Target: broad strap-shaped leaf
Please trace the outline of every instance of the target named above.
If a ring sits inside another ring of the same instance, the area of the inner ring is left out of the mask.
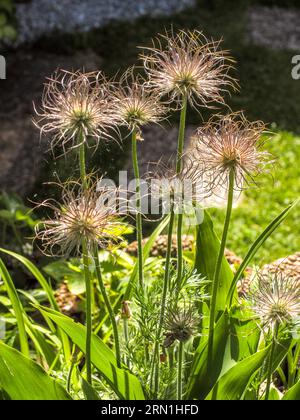
[[[213,280],[216,265],[220,247],[220,241],[214,231],[213,227],[213,223],[209,214],[205,210],[204,215],[203,223],[197,227],[196,252],[195,263],[195,268],[197,272],[211,281]],[[220,283],[217,297],[216,308],[217,313],[223,312],[225,308],[228,292],[233,279],[233,273],[225,257],[224,256],[222,263],[220,275]],[[210,293],[212,283],[210,282],[207,287],[207,292]]]
[[[231,349],[232,359],[236,361],[248,357],[257,352],[261,335],[261,331],[259,327],[258,329],[257,323],[253,318],[253,313],[249,311],[244,307],[240,307],[232,308],[230,312],[231,342]]]
[[[85,399],[90,401],[93,400],[99,401],[100,399],[99,395],[98,394],[94,388],[81,376],[80,378],[81,380],[82,388],[83,394],[84,392]]]
[[[21,255],[11,251],[0,248],[0,252],[2,252],[16,259],[22,263],[32,274],[35,278],[38,281],[45,292],[49,301],[54,310],[59,310],[58,306],[56,301],[51,287],[45,278],[37,267],[29,260]]]
[[[71,400],[71,398],[63,388],[54,379],[50,378],[44,370],[40,366],[29,359],[16,350],[0,342],[0,388],[4,393],[6,397],[12,400]]]
[[[286,334],[276,341],[275,345],[274,354],[272,365],[272,372],[275,372],[277,368],[281,365],[285,358],[287,354],[293,346],[295,343],[295,341],[290,333],[286,333]],[[262,376],[262,380],[265,380],[267,377],[267,373],[265,372]]]
[[[243,261],[235,274],[230,286],[229,292],[227,298],[227,302],[230,307],[234,299],[234,291],[235,293],[237,283],[245,270],[258,251],[265,242],[269,237],[280,225],[299,202],[299,198],[291,204],[270,223],[267,227],[251,246]]]
[[[261,367],[264,361],[268,355],[270,348],[269,346],[263,350],[258,352],[251,356],[246,358],[239,362],[228,371],[221,377],[207,397],[206,399],[211,400],[240,400],[243,396],[250,381],[253,376]]]
[[[193,363],[190,374],[190,377],[185,398],[188,399],[197,399],[204,400],[217,381],[223,369],[225,360],[225,352],[229,336],[230,326],[227,312],[224,312],[218,321],[215,328],[211,366],[210,370],[208,367],[208,341],[207,337],[203,336],[197,349],[194,356]]]
[[[171,217],[167,216],[161,222],[153,232],[147,241],[144,247],[143,248],[143,263],[145,263],[150,253],[152,247],[155,241],[168,224],[170,218]],[[129,280],[124,296],[124,300],[129,300],[131,296],[133,288],[137,281],[138,275],[138,262],[136,262]]]
[[[125,368],[118,368],[115,356],[111,349],[103,343],[103,341],[93,333],[91,347],[91,359],[92,363],[98,370],[116,393],[120,399],[131,400],[144,400],[144,394],[139,380]],[[86,338],[86,329],[82,324],[76,323],[69,318],[53,310],[43,307],[38,307],[41,312],[46,316],[47,316],[61,328],[79,348],[85,354]]]
[[[59,311],[59,308],[55,299],[53,291],[50,285],[45,278],[38,268],[29,260],[21,255],[11,251],[0,248],[0,252],[4,253],[11,256],[21,262],[32,274],[39,283],[46,294],[50,304],[53,309]],[[68,360],[71,356],[71,352],[68,340],[63,332],[59,331],[66,360]]]
[[[282,399],[283,400],[300,400],[300,379],[295,385],[288,390]]]
[[[27,318],[26,312],[24,310],[21,303],[17,292],[12,279],[2,260],[0,258],[0,274],[4,282],[6,289],[8,295],[11,302],[14,313],[16,317],[19,332],[21,352],[26,356],[29,356],[29,348],[27,335],[25,325],[25,321]]]

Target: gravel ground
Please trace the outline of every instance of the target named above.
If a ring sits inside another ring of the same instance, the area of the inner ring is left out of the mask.
[[[300,11],[297,9],[290,9],[275,7],[259,7],[251,7],[248,12],[248,29],[251,43],[268,47],[274,49],[284,49],[299,50],[300,44]]]
[[[17,4],[17,17],[19,24],[19,34],[17,45],[27,42],[31,42],[42,36],[55,31],[59,31],[65,33],[77,31],[84,32],[100,27],[113,20],[132,20],[139,17],[147,15],[153,17],[163,15],[171,15],[195,4],[195,0],[87,0],[64,0],[60,1],[46,0],[32,0],[31,3]]]

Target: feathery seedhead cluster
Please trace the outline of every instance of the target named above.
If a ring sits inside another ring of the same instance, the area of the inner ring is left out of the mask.
[[[78,71],[73,73],[63,70],[56,72],[45,85],[42,100],[41,111],[36,111],[38,117],[35,123],[40,129],[42,134],[49,134],[52,136],[51,145],[52,149],[57,146],[61,146],[64,152],[68,149],[77,147],[86,142],[89,146],[88,137],[92,138],[97,144],[101,138],[110,138],[109,129],[115,127],[115,122],[113,114],[111,110],[109,87],[110,85],[101,72],[95,72],[85,73]]]
[[[73,253],[79,254],[83,239],[87,243],[88,249],[92,250],[93,246],[98,246],[102,248],[106,248],[121,239],[122,227],[125,229],[125,225],[120,219],[119,208],[116,204],[119,196],[119,189],[115,188],[97,188],[99,181],[90,185],[88,189],[83,188],[79,183],[70,183],[62,186],[62,202],[61,204],[48,200],[41,204],[54,211],[54,218],[45,220],[38,225],[36,231],[36,238],[42,241],[44,252],[49,255],[57,255],[68,256]]]
[[[265,125],[260,121],[252,122],[248,122],[242,113],[236,113],[221,117],[217,119],[213,118],[206,124],[202,127],[198,129],[196,135],[191,138],[191,142],[188,153],[196,166],[206,180],[207,185],[212,191],[227,188],[228,186],[230,172],[233,171],[234,175],[234,186],[236,190],[241,190],[251,182],[253,182],[256,176],[261,173],[266,164],[270,162],[269,155],[267,152],[261,150],[262,144],[261,137],[265,129]]]
[[[233,60],[229,55],[227,51],[223,51],[219,49],[221,41],[210,41],[200,32],[196,30],[187,32],[181,31],[176,35],[168,32],[158,37],[152,48],[145,48],[148,52],[141,55],[142,60],[149,79],[148,84],[158,95],[169,95],[171,101],[176,101],[181,104],[182,95],[186,95],[191,105],[208,106],[213,103],[224,103],[223,95],[227,92],[229,88],[237,88],[237,83],[228,73],[232,66]]]
[[[300,290],[298,280],[285,274],[279,270],[274,273],[257,272],[256,276],[256,280],[250,293],[248,298],[249,304],[253,311],[261,321],[264,327],[270,327],[274,328],[276,324],[279,325],[290,325],[299,321],[300,311]]]
[[[194,336],[197,332],[197,328],[199,324],[200,320],[198,315],[195,310],[191,307],[186,308],[184,307],[182,308],[177,306],[169,309],[166,318],[164,325],[165,333],[164,347],[168,347],[172,345],[176,339],[181,342],[186,342]]]
[[[163,213],[168,213],[171,207],[173,207],[175,214],[179,213],[192,214],[194,211],[194,205],[198,203],[202,204],[205,199],[208,195],[208,191],[205,190],[201,174],[187,155],[183,160],[182,170],[177,174],[175,167],[169,164],[165,164],[161,162],[157,163],[154,171],[149,173],[147,177],[150,184],[151,195],[154,200],[160,200]]]
[[[148,89],[144,80],[141,75],[134,76],[134,68],[129,68],[122,76],[119,83],[114,86],[113,96],[112,98],[113,110],[112,110],[114,117],[120,125],[125,125],[131,130],[140,128],[150,123],[158,123],[165,118],[167,110],[166,108],[159,99],[157,95]]]

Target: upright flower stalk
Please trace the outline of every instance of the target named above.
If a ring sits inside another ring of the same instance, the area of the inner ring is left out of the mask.
[[[166,109],[161,102],[159,97],[148,89],[144,79],[140,76],[135,76],[135,68],[131,67],[121,77],[120,82],[114,88],[112,96],[113,111],[114,117],[120,126],[125,125],[131,133],[132,153],[132,162],[136,185],[136,223],[138,250],[138,262],[139,284],[142,290],[144,290],[143,255],[143,249],[142,240],[143,236],[142,227],[142,216],[141,201],[142,203],[139,166],[138,161],[137,144],[140,138],[142,126],[152,123],[159,123],[165,117]]]
[[[181,340],[178,345],[178,357],[177,376],[177,400],[182,400],[183,390],[183,374],[184,354],[184,344]]]
[[[163,328],[166,308],[167,298],[168,286],[170,282],[170,265],[171,261],[172,241],[172,237],[174,225],[175,217],[173,205],[171,204],[170,214],[170,218],[168,230],[167,249],[166,255],[165,270],[161,300],[160,312],[154,347],[152,362],[151,385],[153,385],[154,394],[157,398],[159,391],[160,363],[159,355],[160,343],[161,336]],[[154,379],[154,384],[153,383],[153,377]]]
[[[159,95],[169,97],[170,103],[174,101],[181,110],[176,163],[176,173],[180,174],[182,167],[182,157],[184,146],[187,106],[188,101],[193,107],[200,106],[209,107],[211,103],[224,103],[223,93],[230,87],[236,88],[236,81],[228,75],[232,60],[227,52],[219,49],[220,42],[209,41],[201,32],[195,30],[186,32],[182,31],[174,35],[172,31],[158,36],[153,42],[153,47],[145,48],[145,52],[141,56],[148,78],[148,85]],[[178,215],[177,238],[177,288],[179,293],[183,267],[182,240],[183,210],[182,205]]]
[[[84,271],[86,294],[86,344],[85,348],[86,366],[86,373],[87,381],[90,385],[92,382],[92,376],[91,353],[91,349],[92,327],[92,286],[90,273],[89,266],[89,260],[88,249],[86,239],[82,239],[82,251],[83,257]]]
[[[101,269],[97,247],[95,247],[94,252],[94,257],[96,273],[100,290],[104,300],[106,308],[107,308],[112,327],[113,331],[115,351],[117,365],[120,369],[121,365],[121,360],[120,343],[118,329],[116,320],[113,308],[107,295],[105,287],[102,276]]]
[[[180,116],[180,120],[178,140],[177,154],[176,165],[176,174],[179,175],[182,170],[182,159],[184,147],[185,130],[186,124],[187,103],[188,99],[188,95],[184,94],[183,96],[181,113]],[[181,282],[183,267],[182,235],[183,215],[183,205],[182,205],[178,215],[177,238],[177,291],[180,291]]]
[[[191,160],[198,169],[207,188],[213,195],[216,190],[222,193],[227,192],[227,208],[222,237],[214,274],[212,281],[209,328],[208,351],[209,362],[211,362],[213,347],[217,300],[220,283],[220,276],[232,210],[234,198],[234,191],[240,191],[247,187],[263,169],[265,164],[268,163],[268,154],[260,150],[261,144],[261,136],[265,127],[260,121],[251,123],[247,121],[242,113],[237,113],[222,117],[218,119],[213,118],[205,125],[197,130],[196,134],[192,139],[190,148],[188,152],[191,156]]]
[[[131,136],[132,136],[132,159],[134,174],[136,185],[136,227],[137,233],[138,255],[138,262],[139,284],[142,290],[144,290],[144,285],[143,262],[144,262],[143,255],[143,246],[142,239],[143,241],[142,220],[141,198],[140,176],[137,149],[137,129],[133,128]]]
[[[277,342],[279,329],[279,323],[280,322],[276,321],[274,326],[274,330],[272,333],[272,335],[271,348],[268,362],[267,373],[267,379],[265,395],[265,400],[269,400],[269,397],[272,379],[273,370],[273,366],[275,347]]]
[[[87,179],[86,166],[86,158],[85,143],[82,143],[79,147],[79,158],[80,176],[82,184],[85,189],[88,187]],[[81,138],[81,135],[78,137]]]
[[[226,215],[224,224],[222,237],[219,251],[216,264],[214,275],[212,283],[212,288],[210,308],[209,330],[208,349],[208,365],[210,369],[210,359],[213,353],[213,347],[214,331],[216,315],[216,308],[217,298],[220,282],[220,274],[225,251],[232,210],[234,193],[234,171],[232,168],[229,175],[228,195]]]
[[[182,168],[182,158],[184,146],[187,106],[188,102],[193,106],[208,106],[213,102],[224,103],[222,95],[228,86],[235,87],[235,81],[229,77],[227,73],[231,66],[226,62],[231,60],[226,51],[219,51],[219,43],[210,42],[198,31],[187,32],[181,31],[177,34],[169,33],[159,36],[151,48],[145,48],[145,53],[141,55],[148,78],[148,85],[159,97],[168,97],[170,103],[174,101],[181,110],[176,163],[176,175],[180,175]],[[179,208],[177,231],[177,276],[176,283],[177,295],[180,291],[183,268],[182,240],[183,210],[182,199]],[[168,290],[170,265],[170,256],[167,251],[163,291],[162,296],[160,318],[157,333],[157,340],[160,338],[164,313],[164,305]],[[157,365],[155,379],[155,393],[157,396],[159,377],[159,359],[157,353],[157,341],[155,345],[154,360],[156,357]],[[171,206],[169,231],[168,236],[168,246],[171,242],[174,220],[174,206]]]

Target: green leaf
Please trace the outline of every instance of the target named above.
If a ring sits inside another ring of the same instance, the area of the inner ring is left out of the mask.
[[[85,291],[85,286],[84,275],[81,268],[67,261],[61,260],[62,261],[57,261],[49,264],[42,268],[45,272],[57,281],[60,282],[63,280],[67,280],[69,290],[74,294],[77,295],[83,294]]]
[[[231,337],[230,339],[232,346],[231,345],[233,359],[236,361],[249,356],[253,354],[258,351],[258,347],[261,334],[261,331],[257,324],[253,318],[253,314],[243,307],[233,308],[230,313]]]
[[[52,289],[50,285],[42,274],[36,266],[30,261],[26,258],[14,252],[10,251],[0,248],[0,252],[2,252],[11,256],[21,262],[33,275],[40,284],[47,296],[52,308],[59,311],[59,309],[53,293]],[[64,353],[66,360],[69,360],[71,353],[70,347],[68,339],[62,331],[60,331],[60,334],[63,347]]]
[[[263,350],[239,362],[223,375],[216,384],[206,399],[215,400],[240,400],[243,396],[248,384],[256,371],[261,368],[263,362],[266,358],[271,347],[268,347]]]
[[[10,222],[14,220],[14,216],[10,211],[6,210],[0,210],[0,219],[3,219],[4,221],[8,221]]]
[[[51,287],[45,278],[36,266],[29,260],[21,255],[11,251],[0,248],[0,252],[2,252],[6,254],[11,256],[21,262],[33,275],[40,284],[43,289],[45,292],[49,301],[49,302],[53,308],[53,309],[58,310],[58,306],[56,301]]]
[[[295,385],[288,390],[282,399],[285,400],[300,400],[300,379]]]
[[[15,28],[11,25],[8,25],[3,28],[3,37],[8,39],[15,40],[17,37],[17,32]]]
[[[149,238],[143,249],[143,262],[145,263],[147,258],[149,255],[153,245],[155,241],[167,225],[169,221],[169,216],[166,216],[153,232]],[[124,300],[129,300],[131,296],[132,291],[134,284],[136,284],[138,276],[138,262],[136,262],[129,280],[124,296]]]
[[[29,356],[29,349],[27,336],[25,326],[25,322],[26,314],[23,308],[21,303],[17,292],[11,277],[1,258],[0,261],[0,273],[4,282],[8,296],[10,298],[14,313],[16,317],[18,327],[20,340],[20,345],[22,353],[26,356]]]
[[[92,338],[91,355],[91,360],[93,364],[98,370],[116,393],[121,399],[138,400],[144,400],[144,394],[140,382],[135,376],[125,369],[117,367],[115,356],[111,349],[105,345],[99,337],[93,334]],[[80,349],[85,354],[86,329],[83,325],[76,323],[69,318],[55,311],[42,307],[44,308],[39,307],[39,310],[46,315],[62,329]]]
[[[249,264],[260,248],[265,242],[269,237],[279,226],[286,218],[293,209],[299,202],[299,198],[291,204],[271,222],[258,238],[256,240],[250,248],[248,252],[236,273],[231,283],[227,299],[227,303],[231,306],[234,297],[234,293],[236,289],[236,286],[238,281]]]
[[[12,400],[71,400],[71,398],[59,384],[47,375],[45,371],[38,365],[29,359],[25,357],[18,351],[0,342],[0,387],[7,395]]]
[[[80,377],[82,384],[82,389],[86,399],[87,400],[91,401],[92,400],[100,400],[100,398],[98,394],[94,388],[81,376]]]
[[[269,394],[269,398],[268,399],[269,401],[274,400],[272,401],[282,400],[281,395],[279,391],[276,387],[272,386],[271,386]]]
[[[213,227],[213,223],[208,213],[204,211],[204,216],[203,223],[197,227],[196,251],[195,264],[195,268],[197,272],[209,280],[213,279],[220,246],[220,242],[215,233]],[[225,257],[223,259],[220,275],[220,285],[217,297],[216,308],[216,312],[223,312],[225,308],[227,295],[233,278],[233,273]],[[210,293],[212,283],[209,281],[207,288],[207,293]]]
[[[216,383],[222,371],[226,370],[224,365],[226,364],[225,355],[226,346],[228,341],[229,333],[229,322],[228,315],[225,311],[218,321],[215,328],[211,369],[208,369],[208,338],[204,336],[202,337],[199,345],[195,353],[191,370],[189,382],[187,388],[186,399],[204,399]]]
[[[289,350],[291,349],[295,342],[290,334],[291,333],[288,333],[284,335],[275,343],[274,355],[272,365],[272,372],[275,372],[277,368],[281,365],[285,358]],[[262,377],[262,381],[264,381],[267,377],[267,373],[266,371]]]

